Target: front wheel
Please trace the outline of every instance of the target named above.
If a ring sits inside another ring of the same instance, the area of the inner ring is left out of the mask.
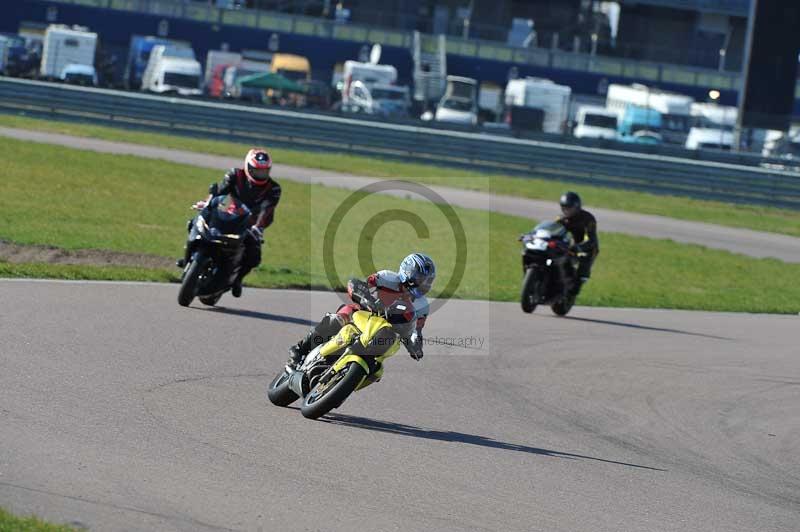
[[[289,385],[291,374],[284,369],[273,379],[268,388],[267,395],[269,399],[274,405],[282,407],[287,407],[300,397],[289,388]]]
[[[197,294],[197,287],[200,275],[204,268],[208,259],[199,254],[190,264],[183,276],[178,296],[178,303],[182,306],[188,306]]]
[[[311,419],[316,419],[339,407],[358,386],[366,374],[363,368],[358,363],[352,362],[341,371],[336,373],[327,381],[316,385],[305,398],[301,407],[301,412],[304,417]]]
[[[218,294],[214,296],[206,296],[197,298],[205,305],[210,306],[215,306],[216,304],[220,299],[222,295],[223,294]]]
[[[559,316],[565,316],[570,311],[573,306],[575,302],[576,298],[575,296],[566,296],[559,301],[551,306],[552,311]]]
[[[535,309],[537,305],[535,301],[536,293],[535,295],[536,276],[533,268],[527,269],[523,280],[521,294],[521,306],[524,313],[532,313]]]

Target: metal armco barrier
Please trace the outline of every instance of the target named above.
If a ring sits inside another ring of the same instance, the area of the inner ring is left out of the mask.
[[[0,77],[0,112],[23,112],[31,116],[50,117],[226,140],[256,142],[302,149],[332,151],[385,157],[495,173],[554,179],[662,194],[800,209],[800,173],[731,163],[704,161],[523,139],[471,132],[455,131],[305,112],[80,87]]]

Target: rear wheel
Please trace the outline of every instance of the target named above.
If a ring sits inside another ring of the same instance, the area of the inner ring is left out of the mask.
[[[535,309],[537,305],[535,301],[535,295],[536,276],[533,268],[527,269],[523,280],[521,294],[521,306],[524,313],[532,313]]]
[[[332,410],[339,407],[358,386],[366,374],[363,368],[356,362],[352,362],[341,371],[334,374],[327,382],[317,384],[305,398],[301,410],[303,416],[310,419],[317,419]]]
[[[178,303],[182,306],[188,306],[196,296],[199,278],[206,265],[208,258],[199,254],[190,264],[184,274],[178,296]]]
[[[267,395],[269,399],[274,405],[284,407],[288,406],[300,397],[289,388],[289,383],[291,375],[286,370],[282,370],[272,381],[268,388]]]

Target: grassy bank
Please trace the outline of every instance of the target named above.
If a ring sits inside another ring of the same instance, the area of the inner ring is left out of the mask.
[[[112,156],[61,148],[44,158],[41,145],[6,139],[0,146],[0,170],[6,179],[6,191],[25,191],[25,196],[8,202],[0,212],[0,238],[18,243],[43,244],[69,249],[99,249],[173,257],[181,255],[187,221],[192,213],[187,206],[204,195],[209,182],[218,177],[220,172],[126,156]],[[513,301],[517,298],[521,274],[517,235],[533,226],[533,220],[456,208],[455,214],[464,231],[466,256],[459,255],[451,224],[435,204],[371,195],[363,198],[343,217],[329,256],[338,271],[337,285],[350,276],[360,276],[372,268],[394,267],[409,250],[423,250],[436,257],[440,273],[433,296],[446,287],[459,263],[466,267],[454,297]],[[800,286],[784,282],[800,275],[800,265],[789,265],[773,260],[760,260],[673,242],[603,233],[603,248],[591,282],[580,297],[580,304],[610,306],[672,308],[759,312],[797,312]],[[286,182],[275,224],[267,230],[263,265],[247,279],[250,285],[265,287],[330,287],[323,255],[324,235],[337,208],[353,196],[346,190]],[[19,276],[170,281],[176,278],[178,271],[1,263],[0,276]]]
[[[48,523],[36,517],[20,517],[13,515],[1,508],[0,509],[0,532],[76,532],[83,529],[77,529],[64,525],[56,525]]]
[[[340,154],[273,148],[272,151],[276,161],[286,164],[377,177],[413,179],[420,182],[484,191],[500,194],[555,201],[566,188],[578,189],[589,206],[633,212],[666,216],[672,218],[800,236],[800,212],[756,206],[735,205],[721,202],[703,201],[680,197],[664,196],[606,188],[578,185],[567,180],[559,181],[482,174],[443,167]],[[110,140],[150,145],[235,157],[239,157],[251,146],[243,144],[145,132],[129,129],[35,119],[27,117],[0,114],[0,126],[16,127]]]

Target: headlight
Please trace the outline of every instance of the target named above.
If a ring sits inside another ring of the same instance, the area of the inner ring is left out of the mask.
[[[536,237],[533,241],[526,242],[526,248],[531,250],[542,251],[547,249],[547,241]]]
[[[208,228],[208,226],[203,216],[202,215],[198,215],[196,220],[195,225],[198,231],[202,233],[203,232]]]

